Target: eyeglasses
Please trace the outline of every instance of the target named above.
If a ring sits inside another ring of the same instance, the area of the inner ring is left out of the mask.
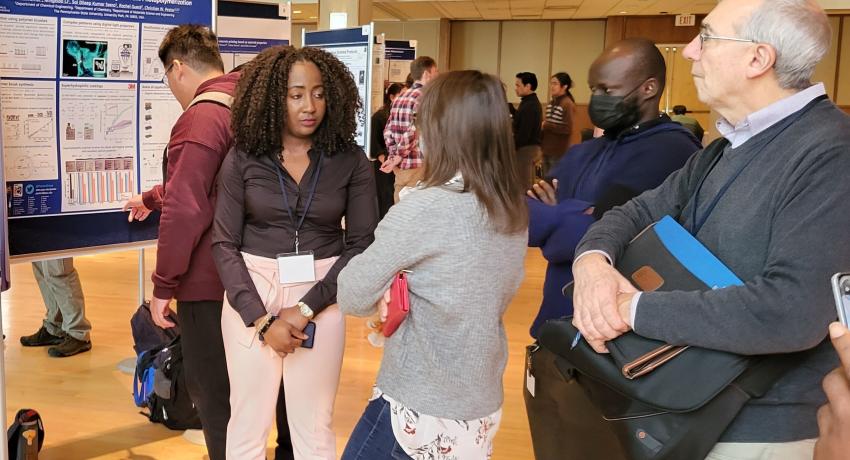
[[[700,51],[702,51],[704,46],[704,42],[711,40],[721,40],[739,42],[753,43],[757,43],[757,41],[750,39],[745,39],[734,37],[730,37],[713,35],[703,32],[697,35],[700,41]]]
[[[166,85],[167,86],[169,86],[168,78],[168,74],[173,68],[177,60],[173,60],[169,66],[166,69],[163,75],[162,79],[162,83]]]

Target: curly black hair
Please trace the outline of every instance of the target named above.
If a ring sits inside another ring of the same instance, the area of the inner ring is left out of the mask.
[[[308,47],[297,49],[290,46],[276,46],[266,49],[244,66],[237,88],[232,110],[232,125],[236,147],[250,155],[268,155],[276,158],[282,149],[284,124],[286,119],[286,96],[290,69],[295,62],[313,62],[321,72],[326,104],[325,116],[312,136],[313,148],[330,155],[355,148],[356,143],[354,138],[358,119],[363,106],[353,76],[344,64],[331,54],[321,49]]]

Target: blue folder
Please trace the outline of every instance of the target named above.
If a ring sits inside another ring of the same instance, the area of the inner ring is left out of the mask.
[[[667,291],[674,290],[696,290],[715,289],[744,284],[739,278],[694,237],[670,216],[665,216],[656,223],[648,227],[632,240],[621,258],[617,263],[617,268],[639,288],[644,291],[659,290]],[[664,284],[657,286],[640,286],[643,282],[639,273],[641,269],[646,270],[650,269],[659,274]]]

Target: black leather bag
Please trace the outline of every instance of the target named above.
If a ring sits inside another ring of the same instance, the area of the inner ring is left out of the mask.
[[[777,379],[799,359],[795,354],[767,358],[742,356],[694,347],[690,347],[648,373],[632,379],[625,377],[623,370],[633,356],[618,356],[614,350],[653,350],[663,343],[629,333],[608,343],[611,354],[599,354],[583,341],[571,348],[577,329],[573,326],[571,316],[548,322],[542,326],[539,336],[539,345],[557,355],[556,364],[564,378],[579,385],[597,413],[575,413],[574,417],[590,417],[596,424],[601,417],[616,436],[627,459],[656,460],[702,459],[707,455],[747,401],[764,395]],[[585,438],[578,433],[563,433],[564,436],[575,436],[572,442],[583,443]]]

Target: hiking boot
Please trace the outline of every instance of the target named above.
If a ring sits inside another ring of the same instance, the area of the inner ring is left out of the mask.
[[[68,357],[84,352],[89,351],[92,347],[91,341],[82,341],[70,336],[66,336],[61,344],[48,348],[48,354],[53,357]]]
[[[51,335],[43,325],[36,333],[26,336],[22,336],[20,339],[21,344],[26,347],[32,347],[53,345],[57,345],[63,343],[63,337]]]

